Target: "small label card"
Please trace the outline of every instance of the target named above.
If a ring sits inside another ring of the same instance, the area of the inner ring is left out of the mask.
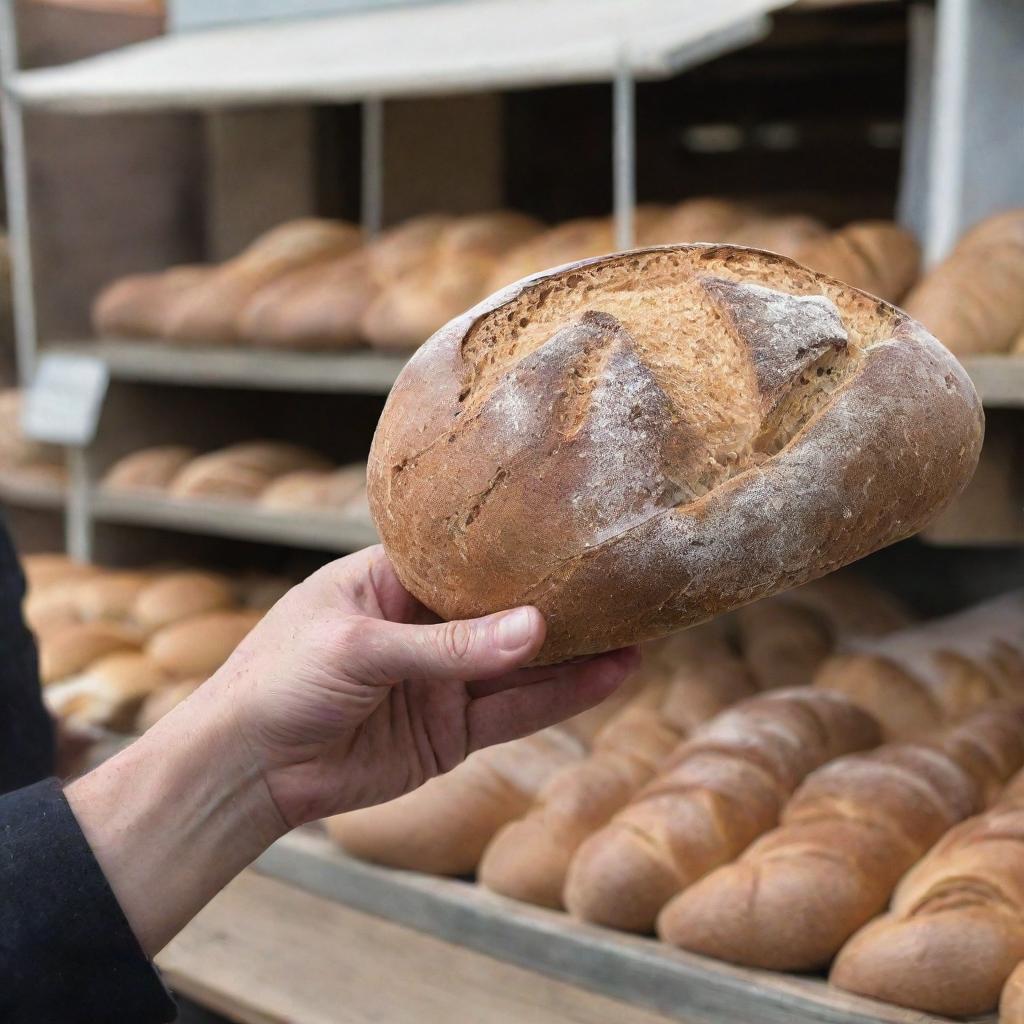
[[[35,440],[70,446],[84,446],[92,440],[95,434],[109,379],[107,366],[102,360],[87,355],[52,353],[42,356],[22,410],[22,428],[26,435]]]

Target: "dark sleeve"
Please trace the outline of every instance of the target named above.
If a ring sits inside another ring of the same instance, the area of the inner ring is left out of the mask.
[[[56,780],[50,779],[0,798],[0,1019],[7,1024],[94,1024],[120,1022],[155,1024],[175,1020],[175,1005],[139,945]]]
[[[51,775],[55,769],[55,742],[53,724],[42,702],[35,643],[23,620],[22,603],[25,589],[24,578],[5,524],[0,520],[0,793],[22,787]]]

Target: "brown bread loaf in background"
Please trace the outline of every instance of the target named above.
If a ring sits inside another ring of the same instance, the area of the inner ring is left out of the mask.
[[[985,797],[1024,765],[1024,703],[1008,703],[974,714],[934,744],[892,744],[834,761],[811,773],[786,806],[779,827],[761,837],[734,862],[721,867],[681,893],[664,908],[657,923],[661,938],[678,947],[741,965],[793,971],[808,971],[826,967],[851,934],[885,908],[896,882],[950,827],[984,807]],[[980,765],[987,769],[981,779],[975,775]]]
[[[235,591],[230,581],[221,574],[196,570],[183,570],[160,575],[137,595],[131,611],[131,617],[145,633],[149,633],[187,618],[212,611],[229,608],[236,603]]]
[[[262,617],[262,613],[254,610],[218,610],[195,616],[164,627],[151,636],[144,652],[161,668],[170,675],[179,678],[208,677],[216,671]]]
[[[93,328],[98,336],[145,339],[164,337],[168,330],[169,318],[179,300],[191,290],[208,281],[217,269],[211,266],[185,265],[158,272],[131,275],[115,280],[100,292],[93,303],[92,312]]]
[[[194,458],[175,474],[167,490],[171,496],[182,498],[253,500],[276,478],[286,473],[305,469],[324,470],[331,468],[330,462],[318,454],[300,446],[278,441],[259,441],[238,443]]]
[[[103,476],[101,486],[116,491],[150,490],[165,490],[180,470],[198,455],[194,448],[182,445],[160,445],[132,452],[116,461]]]
[[[679,747],[656,777],[604,827],[585,840],[570,863],[564,893],[565,904],[574,917],[637,933],[651,931],[664,904],[713,869],[732,860],[757,837],[775,826],[786,800],[810,772],[838,756],[871,747],[879,741],[880,731],[872,718],[845,698],[804,687],[756,696],[717,716]]]
[[[45,685],[66,679],[77,674],[97,660],[111,654],[138,650],[140,639],[138,632],[121,623],[97,621],[72,625],[44,638],[39,645],[39,670],[41,682]]]
[[[657,637],[828,572],[918,530],[963,488],[975,467],[982,434],[982,410],[970,381],[953,357],[899,310],[776,255],[718,245],[631,252],[570,267],[504,291],[439,331],[396,381],[375,435],[368,472],[370,505],[379,534],[404,586],[445,619],[466,617],[533,602],[547,618],[549,635],[539,660],[555,661]]]

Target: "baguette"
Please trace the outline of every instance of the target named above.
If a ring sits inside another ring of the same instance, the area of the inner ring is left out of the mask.
[[[445,619],[471,617],[529,602],[538,606],[549,625],[540,661],[553,662],[655,638],[817,577],[917,530],[960,492],[975,467],[982,433],[982,410],[970,381],[954,358],[898,310],[775,255],[721,246],[689,246],[627,253],[563,268],[508,288],[447,325],[405,366],[389,396],[374,438],[368,470],[369,501],[378,532],[401,581],[421,602]]]
[[[354,251],[361,244],[362,238],[359,228],[343,222],[308,218],[288,222],[260,236],[243,253],[221,265],[170,301],[163,319],[164,336],[179,342],[194,343],[233,343],[239,341],[238,322],[241,313],[254,294],[271,281],[293,270]]]
[[[99,337],[156,338],[165,336],[168,329],[168,317],[180,299],[193,289],[207,282],[217,270],[213,267],[186,265],[167,269],[161,272],[129,275],[115,280],[100,292],[92,305],[92,321],[95,332]]]
[[[671,901],[658,918],[659,935],[672,945],[741,965],[791,971],[808,971],[825,967],[851,935],[885,907],[899,878],[952,826],[982,809],[986,796],[1024,765],[1024,703],[979,712],[934,744],[893,744],[833,761],[811,774],[787,805],[778,828],[761,837],[739,859],[712,872]]]
[[[999,1024],[1024,1024],[1024,960],[1011,973],[1002,990],[999,1006]]]
[[[46,685],[77,675],[99,659],[115,653],[138,651],[140,637],[136,631],[125,624],[98,621],[71,625],[60,631],[46,637],[39,643],[39,668],[41,682]]]
[[[330,818],[325,823],[329,836],[352,856],[384,865],[440,875],[467,875],[474,871],[487,844],[501,826],[526,812],[547,779],[564,765],[580,759],[586,750],[579,741],[561,729],[548,729],[534,735],[477,751],[448,773],[430,780],[419,788],[395,800]]]
[[[827,660],[815,678],[815,686],[844,694],[878,717],[890,738],[912,738],[953,722],[989,701],[1002,697],[1024,697],[1024,591],[1018,591],[958,613],[875,640],[850,641],[845,652]]]
[[[829,981],[837,987],[925,1012],[956,1017],[988,1013],[996,1008],[1005,982],[1024,955],[1024,805],[1019,797],[1000,800],[992,809],[955,827],[900,881],[889,912],[858,931],[841,950],[832,968]]]
[[[549,780],[526,815],[501,829],[486,849],[479,870],[479,879],[486,888],[524,901],[553,908],[562,908],[562,893],[571,857],[587,837],[599,829],[655,774],[660,764],[690,729],[732,703],[751,695],[755,687],[741,661],[719,640],[697,628],[699,648],[680,658],[672,675],[642,691],[600,731],[587,758],[564,767]]]
[[[794,258],[812,269],[878,296],[888,302],[898,302],[914,284],[920,269],[920,250],[916,240],[908,231],[889,221],[864,221],[852,223],[828,235],[810,239],[795,252]]]
[[[198,571],[179,571],[162,575],[153,581],[138,594],[133,604],[131,618],[147,634],[187,618],[231,607],[236,601],[234,589],[230,581],[220,574]]]
[[[627,931],[650,932],[663,905],[719,865],[733,860],[750,842],[776,825],[785,800],[811,771],[838,756],[873,746],[879,739],[879,729],[871,717],[844,698],[804,688],[777,691],[749,699],[713,719],[678,748],[656,778],[605,826],[584,841],[570,864],[564,892],[565,905],[575,917]]]
[[[196,457],[197,453],[192,447],[181,445],[163,445],[143,449],[124,456],[112,465],[104,475],[101,485],[106,489],[120,491],[149,490],[161,491],[167,489],[173,479],[184,466]]]
[[[222,611],[214,611],[163,627],[150,638],[146,647],[146,654],[168,674],[176,678],[208,677],[218,669],[262,617],[262,613],[255,610]]]

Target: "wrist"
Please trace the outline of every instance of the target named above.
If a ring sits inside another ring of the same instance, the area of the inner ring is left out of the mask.
[[[68,800],[144,951],[153,956],[210,898],[287,829],[270,796],[260,769],[236,731],[230,704],[230,688],[211,681],[136,742],[67,789]]]

